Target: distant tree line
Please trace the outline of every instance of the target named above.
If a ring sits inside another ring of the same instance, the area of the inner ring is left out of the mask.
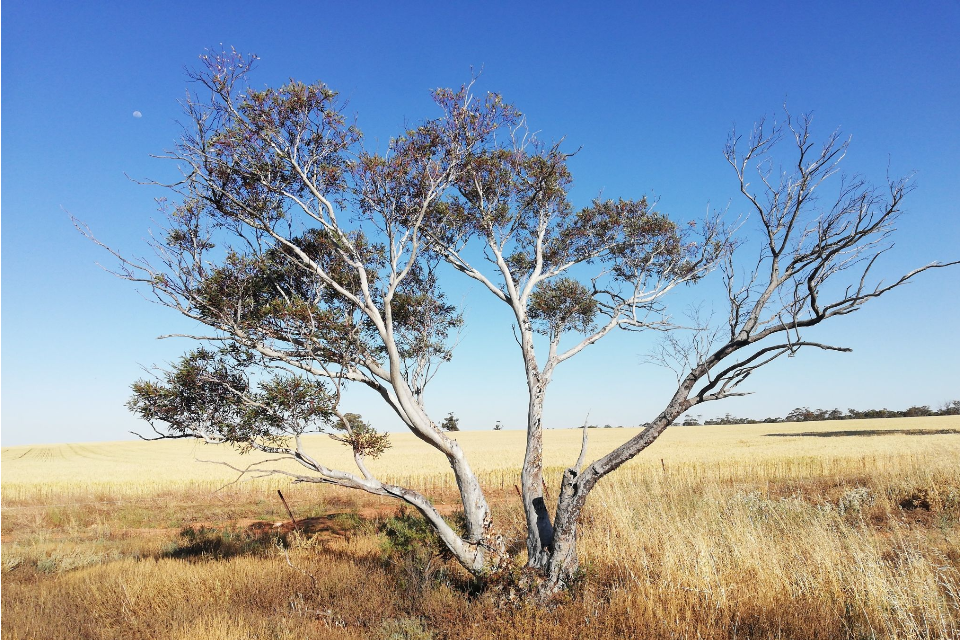
[[[838,408],[830,409],[811,409],[807,407],[795,408],[784,417],[770,417],[759,420],[748,418],[740,418],[728,413],[722,417],[707,419],[702,424],[707,425],[723,425],[798,422],[836,420],[915,417],[960,415],[960,400],[953,400],[942,404],[939,408],[935,410],[926,405],[912,406],[905,410],[873,409],[861,411],[852,408],[844,412]],[[681,423],[684,426],[695,426],[701,424],[698,417],[687,415]]]

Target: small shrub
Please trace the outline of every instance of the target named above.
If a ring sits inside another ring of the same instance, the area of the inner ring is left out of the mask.
[[[285,542],[285,537],[272,532],[255,533],[243,530],[209,528],[202,526],[197,528],[185,527],[179,534],[180,540],[168,546],[163,553],[163,557],[182,558],[201,558],[220,559],[243,555],[265,555],[273,550],[276,544]]]
[[[340,513],[331,515],[330,519],[335,521],[341,524],[348,529],[355,529],[361,527],[365,522],[361,516],[355,511]]]
[[[960,510],[960,491],[952,488],[940,494],[943,505],[944,511],[955,511]]]
[[[382,640],[433,640],[433,633],[424,627],[422,623],[419,619],[407,618],[401,619],[393,619],[385,621],[380,628],[380,634],[378,637]]]
[[[449,560],[451,556],[437,534],[424,518],[412,515],[402,506],[393,517],[385,521],[380,528],[384,538],[381,548],[385,559],[398,570],[396,574],[401,588],[407,593],[408,597],[417,598],[439,577],[446,574],[442,570],[444,561]]]
[[[425,519],[409,513],[405,508],[401,507],[394,516],[385,521],[381,528],[381,533],[386,537],[382,548],[386,555],[403,554],[425,547],[431,550],[440,551],[441,543],[436,533]]]
[[[867,487],[856,487],[846,491],[839,499],[837,505],[837,511],[841,516],[850,513],[859,513],[865,507],[875,504],[875,497]]]

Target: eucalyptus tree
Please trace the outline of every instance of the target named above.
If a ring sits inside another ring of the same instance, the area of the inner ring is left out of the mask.
[[[858,180],[844,181],[836,198],[823,207],[815,193],[836,170],[848,144],[835,135],[815,148],[807,119],[756,129],[745,141],[733,134],[725,152],[761,233],[741,246],[717,217],[682,225],[646,199],[598,199],[579,209],[570,202],[569,154],[530,135],[521,113],[497,94],[474,95],[469,86],[432,92],[440,114],[394,137],[384,154],[368,150],[334,91],[321,83],[254,89],[247,82],[255,59],[225,52],[201,57],[201,70],[190,75],[199,90],[183,102],[187,119],[182,138],[168,155],[183,172],[163,206],[170,223],[152,243],[156,258],[135,260],[116,252],[121,277],[147,285],[158,301],[211,329],[193,337],[204,344],[155,381],[137,382],[129,407],[158,428],[159,437],[195,437],[294,459],[301,472],[261,467],[261,472],[291,475],[295,481],[329,483],[404,500],[426,517],[457,561],[478,577],[493,575],[514,563],[477,477],[450,429],[432,419],[423,394],[441,364],[449,360],[463,314],[445,296],[440,278],[451,269],[471,279],[511,313],[529,397],[521,493],[526,522],[526,581],[543,597],[563,588],[577,571],[576,533],[586,498],[597,482],[646,448],[678,417],[697,404],[741,394],[738,386],[759,367],[802,348],[844,349],[804,339],[803,330],[859,307],[940,263],[928,264],[886,285],[871,284],[870,272],[887,241],[910,187],[906,181],[893,181],[885,194]],[[615,330],[658,331],[664,338],[656,359],[677,372],[677,390],[635,438],[587,464],[587,429],[579,457],[564,473],[552,515],[544,496],[542,414],[555,369]],[[355,414],[341,413],[341,391],[349,384],[370,388],[415,436],[446,456],[460,491],[465,531],[450,526],[423,493],[379,480],[364,461],[381,454],[390,443]],[[727,320],[718,327],[702,321],[675,325],[664,306],[670,290],[698,282],[718,270],[726,292]],[[353,450],[357,471],[328,468],[319,453],[306,450],[302,434],[325,430]],[[784,136],[795,140],[793,170],[783,171],[771,159]],[[756,165],[759,188],[754,191],[748,172]]]

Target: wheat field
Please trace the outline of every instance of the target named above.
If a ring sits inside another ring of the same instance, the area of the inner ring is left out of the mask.
[[[584,579],[568,599],[546,612],[490,591],[477,592],[460,569],[436,555],[400,552],[388,544],[394,504],[385,499],[319,485],[290,485],[281,479],[235,481],[236,472],[198,460],[219,460],[246,467],[256,459],[182,441],[101,443],[2,448],[3,540],[2,638],[371,638],[375,640],[466,638],[746,638],[955,640],[960,637],[960,417],[941,417],[809,423],[670,428],[658,442],[598,486],[587,503],[580,541]],[[522,456],[523,432],[465,432],[456,434],[490,492],[496,523],[511,544],[522,550],[522,517],[513,488]],[[456,490],[442,459],[409,435],[394,434],[392,448],[373,465],[377,474],[421,488],[439,504],[456,505]],[[560,469],[578,457],[581,433],[576,429],[547,431],[544,451],[554,497]],[[271,523],[287,519],[274,493],[281,486],[297,516],[324,525],[314,534],[269,535]],[[590,454],[599,456],[637,432],[630,429],[590,429]],[[314,436],[309,444],[328,464],[349,467],[347,451],[324,436]]]
[[[766,474],[827,473],[834,467],[846,467],[859,461],[875,469],[930,455],[960,458],[960,439],[954,431],[960,431],[960,416],[743,425],[680,427],[671,428],[625,468],[699,468],[731,478],[766,468]],[[137,441],[4,447],[0,456],[0,479],[3,501],[27,500],[45,495],[72,493],[80,494],[143,495],[159,490],[190,487],[212,489],[237,480],[240,474],[220,462],[243,470],[268,457],[253,453],[241,455],[230,448],[187,440]],[[453,479],[443,456],[408,432],[391,434],[391,446],[380,459],[368,462],[371,470],[383,480],[452,486]],[[517,474],[523,459],[525,431],[465,431],[454,434],[476,472],[495,485]],[[544,432],[544,463],[547,468],[567,468],[578,458],[582,435],[580,429],[548,430]],[[323,434],[305,436],[305,448],[322,463],[332,468],[356,471],[348,449]],[[589,429],[588,458],[600,457],[636,434],[638,428]],[[294,463],[282,462],[262,466],[300,472],[305,470]],[[908,433],[917,429],[933,433],[921,436]],[[832,435],[845,432],[876,435]],[[242,480],[252,480],[253,472]]]

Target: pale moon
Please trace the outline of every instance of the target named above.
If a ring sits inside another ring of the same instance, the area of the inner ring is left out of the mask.
[[[132,115],[133,115],[134,118],[140,118],[142,117],[142,113],[139,111],[134,111]]]

